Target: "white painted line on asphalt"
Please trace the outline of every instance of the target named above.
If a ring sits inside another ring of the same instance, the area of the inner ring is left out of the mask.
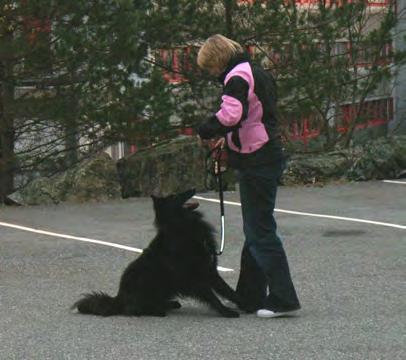
[[[402,181],[388,180],[383,180],[383,182],[388,183],[399,184],[406,185],[406,181]]]
[[[401,225],[390,223],[381,222],[375,221],[356,218],[345,217],[329,215],[313,213],[302,212],[296,211],[286,210],[275,208],[275,212],[297,215],[315,217],[331,219],[338,220],[356,222],[365,223],[375,225],[390,227],[402,229],[406,229],[406,225]],[[194,196],[195,199],[218,203],[221,202],[217,199],[214,199],[197,196]],[[223,203],[230,205],[241,206],[241,204],[237,202],[225,201]]]
[[[9,223],[4,222],[0,222],[0,226],[11,228],[15,229],[44,235],[73,240],[91,243],[101,245],[117,248],[133,252],[142,253],[144,250],[136,248],[115,243],[108,242],[84,237],[80,237],[59,233],[42,230]],[[218,266],[219,271],[227,272],[234,271],[233,269]]]
[[[56,237],[86,242],[102,245],[113,247],[139,253],[143,251],[140,249],[123,245],[99,240],[91,239],[83,237],[78,237],[65,234],[58,233],[46,231],[18,225],[2,222],[0,222],[0,226],[12,228],[39,234]]]

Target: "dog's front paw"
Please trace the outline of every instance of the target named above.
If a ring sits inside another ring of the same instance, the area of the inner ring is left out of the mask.
[[[177,309],[181,308],[181,304],[177,301],[169,301],[167,304],[167,308],[170,309]]]
[[[236,318],[240,317],[240,314],[237,312],[231,309],[227,308],[226,309],[222,311],[222,315],[225,317],[230,318]]]

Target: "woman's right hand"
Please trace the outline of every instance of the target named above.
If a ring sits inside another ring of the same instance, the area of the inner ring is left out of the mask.
[[[203,140],[199,135],[196,135],[196,136],[198,143],[199,146],[204,146],[207,142],[207,140]]]
[[[222,149],[224,148],[225,144],[225,137],[220,138],[216,139],[211,139],[207,140],[203,139],[198,135],[197,136],[198,144],[201,146],[208,146],[211,148],[215,148],[219,147]]]
[[[223,149],[225,145],[225,137],[221,137],[223,138],[219,138],[216,142],[214,146],[214,147],[218,148],[216,147],[221,147],[219,148]]]

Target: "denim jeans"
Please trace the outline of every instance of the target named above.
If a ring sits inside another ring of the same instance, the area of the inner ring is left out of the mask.
[[[287,258],[281,240],[277,234],[277,226],[274,216],[274,211],[278,181],[283,171],[284,163],[280,162],[276,164],[244,168],[237,171],[239,181],[243,223],[245,241],[241,257],[241,268],[237,288],[237,293],[248,312],[261,308],[265,308],[275,311],[285,311],[299,309],[300,305],[290,274]]]

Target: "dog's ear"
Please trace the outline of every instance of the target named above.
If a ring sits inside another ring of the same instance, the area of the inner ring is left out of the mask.
[[[179,202],[179,206],[180,204],[181,206],[187,201],[195,195],[196,191],[195,189],[190,189],[186,191],[177,195],[177,198]]]

